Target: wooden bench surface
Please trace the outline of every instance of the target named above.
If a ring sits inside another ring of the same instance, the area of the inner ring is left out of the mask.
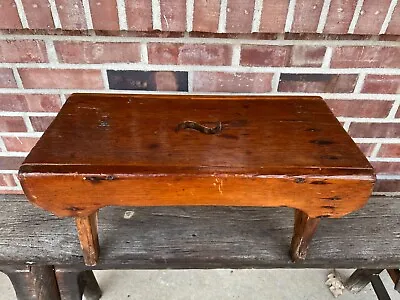
[[[293,210],[288,208],[180,207],[108,207],[100,210],[99,238],[102,245],[101,254],[96,268],[162,269],[167,268],[306,268],[398,268],[400,259],[400,198],[372,197],[364,208],[340,219],[327,219],[321,222],[306,260],[300,263],[291,263],[288,252],[292,230]],[[9,195],[2,198],[0,204],[0,265],[24,263],[59,265],[82,265],[83,260],[74,222],[69,218],[60,219],[30,205],[24,196],[16,195]]]
[[[60,216],[88,216],[96,212],[98,208],[109,205],[155,206],[168,205],[286,206],[297,208],[314,218],[322,216],[340,217],[363,206],[371,193],[374,180],[373,168],[320,97],[222,96],[183,96],[75,94],[69,98],[56,118],[33,149],[21,167],[19,176],[26,195],[34,203]]]

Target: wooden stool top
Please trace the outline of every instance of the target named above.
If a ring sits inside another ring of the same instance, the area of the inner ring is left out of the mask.
[[[19,176],[26,195],[34,203],[60,216],[82,216],[91,214],[101,207],[108,205],[156,206],[163,205],[292,206],[302,210],[312,217],[324,216],[339,217],[361,207],[367,200],[372,190],[374,179],[372,167],[320,97],[222,96],[210,96],[73,94],[67,101],[54,121],[46,131],[21,166]]]

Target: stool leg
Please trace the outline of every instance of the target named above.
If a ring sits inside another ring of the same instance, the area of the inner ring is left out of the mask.
[[[97,211],[89,216],[80,217],[76,217],[76,224],[79,238],[83,252],[85,264],[89,266],[93,266],[96,265],[99,254],[99,248],[97,228]]]
[[[309,244],[310,243],[320,221],[320,218],[311,218],[305,213],[297,209],[296,209],[295,213],[294,232],[291,244],[290,253],[293,263],[300,260],[304,260],[306,257]]]

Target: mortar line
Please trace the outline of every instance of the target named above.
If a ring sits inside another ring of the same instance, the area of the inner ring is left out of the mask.
[[[227,12],[227,10],[228,0],[221,0],[220,3],[219,21],[218,24],[218,33],[225,33],[226,31]]]
[[[14,1],[16,5],[17,10],[21,24],[23,28],[29,28],[28,20],[27,19],[23,4],[22,5],[22,0],[14,0]]]
[[[125,0],[116,0],[117,2],[117,7],[119,24],[120,30],[126,31],[127,30],[128,30],[127,18],[126,13]]]
[[[251,32],[259,32],[261,20],[262,13],[263,7],[263,0],[255,0],[254,2],[254,6],[252,23],[252,27]]]
[[[153,30],[162,30],[161,15],[161,13],[160,0],[152,0],[152,16],[153,26]]]
[[[290,0],[289,2],[287,15],[286,17],[286,21],[284,29],[285,32],[290,32],[293,24],[295,11],[296,1],[297,0]]]
[[[93,28],[93,21],[92,21],[90,5],[89,0],[82,0],[82,2],[84,10],[85,19],[87,24],[87,28],[88,30],[92,30]]]
[[[193,31],[193,24],[194,6],[194,0],[186,0],[186,31],[189,32]]]
[[[394,11],[397,4],[398,4],[398,0],[392,0],[389,7],[383,23],[382,24],[379,34],[385,34],[385,33],[392,18],[393,14]]]
[[[364,0],[358,0],[356,6],[351,22],[349,26],[348,32],[346,33],[353,34],[359,18],[361,11],[363,6]]]
[[[50,7],[51,12],[53,20],[54,26],[56,29],[59,28],[61,29],[62,27],[58,12],[56,5],[55,0],[48,0]]]
[[[316,32],[318,33],[322,33],[326,24],[327,19],[329,11],[330,6],[331,4],[331,0],[324,0],[323,6],[321,12],[319,21]]]
[[[24,89],[23,83],[17,68],[15,67],[12,68],[12,69],[15,81],[16,81],[17,85],[18,88],[20,89]]]

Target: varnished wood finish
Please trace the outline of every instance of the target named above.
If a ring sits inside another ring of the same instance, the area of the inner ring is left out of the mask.
[[[83,252],[85,264],[89,266],[92,266],[96,264],[99,254],[99,246],[97,228],[98,219],[97,218],[97,211],[89,216],[76,217],[76,224],[79,238]]]
[[[246,206],[276,206],[285,205],[303,210],[311,217],[325,216],[340,217],[363,206],[371,192],[374,179],[372,167],[351,139],[342,128],[322,99],[318,97],[242,97],[213,96],[97,95],[77,94],[70,97],[54,121],[33,149],[21,167],[19,175],[24,191],[32,202],[60,216],[87,216],[104,206],[113,205],[155,206],[160,205],[223,205]],[[176,126],[187,119],[212,127],[221,121],[223,129],[220,133],[207,135],[190,129],[176,131]]]
[[[316,217],[340,217],[362,207],[371,193],[374,181],[374,174],[371,166],[320,97],[306,97],[180,96],[75,94],[69,98],[54,121],[33,149],[20,168],[19,177],[24,190],[30,201],[60,216],[76,216],[86,264],[94,264],[98,254],[95,242],[97,233],[87,218],[102,207],[111,205],[162,206],[212,205],[221,206],[288,206],[303,211],[309,220],[301,229],[294,229],[300,238],[297,251],[292,249],[293,257],[298,258],[306,254],[307,242],[311,239],[311,224],[317,224]]]
[[[305,259],[307,255],[307,251],[310,243],[320,221],[320,218],[311,218],[306,214],[300,210],[296,210],[295,213],[294,229],[294,233],[292,239],[290,251],[291,257],[294,262]]]

